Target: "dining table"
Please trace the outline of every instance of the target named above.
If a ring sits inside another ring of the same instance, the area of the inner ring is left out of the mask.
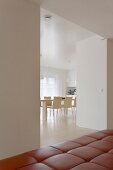
[[[54,99],[40,99],[40,104],[43,110],[43,120],[47,121],[47,103],[48,101],[53,102]],[[65,98],[66,97],[62,97],[62,102],[64,102]],[[72,99],[73,102],[75,99]]]

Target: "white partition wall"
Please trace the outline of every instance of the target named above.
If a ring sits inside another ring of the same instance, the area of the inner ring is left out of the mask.
[[[40,23],[40,10],[38,5],[34,4],[24,0],[1,0],[0,3],[0,159],[39,147],[40,136],[39,131],[40,131],[39,118],[39,82],[40,78],[39,73],[39,47],[40,35],[39,31]]]
[[[107,128],[112,129],[113,129],[113,39],[108,39],[107,44]]]
[[[77,43],[77,125],[83,127],[100,130],[103,129],[107,128],[107,40],[103,40],[102,37],[96,36],[84,40]]]

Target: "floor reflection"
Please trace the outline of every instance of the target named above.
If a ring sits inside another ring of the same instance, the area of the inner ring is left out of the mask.
[[[59,112],[55,111],[54,114],[48,109],[47,117],[47,121],[43,120],[42,112],[41,110],[40,123],[40,130],[41,146],[46,146],[57,143],[62,142],[64,141],[73,139],[89,133],[94,132],[94,130],[83,128],[79,128],[81,127],[76,126],[76,110],[72,111],[70,108],[67,113],[64,113],[64,110],[60,110]]]

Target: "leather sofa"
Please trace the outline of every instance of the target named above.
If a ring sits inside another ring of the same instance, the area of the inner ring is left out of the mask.
[[[26,153],[2,160],[0,160],[0,170],[113,170],[113,130],[104,130],[102,131],[101,131],[80,137],[80,138],[68,141],[58,144],[47,147],[40,149],[31,151]]]

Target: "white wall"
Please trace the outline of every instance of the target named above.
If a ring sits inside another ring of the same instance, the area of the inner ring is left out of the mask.
[[[77,125],[83,127],[95,129],[99,130],[107,127],[107,40],[102,40],[102,38],[98,36],[94,36],[94,37],[81,41],[77,44]]]
[[[39,142],[40,138],[39,131],[39,96],[39,62],[39,29],[40,25],[39,10],[39,5],[34,5],[29,2],[22,0],[11,0],[9,1],[5,0],[1,0],[0,3],[0,159],[39,147]]]
[[[72,66],[74,70],[74,65],[73,60],[75,59],[76,51],[76,42],[82,39],[84,39],[94,35],[95,34],[73,23],[68,21],[61,17],[44,9],[41,9],[41,65],[47,67],[53,67],[61,69],[72,69]],[[49,14],[53,17],[49,20],[45,19],[44,15],[45,16]],[[55,3],[54,1],[53,4]]]
[[[68,70],[67,75],[67,86],[70,87],[76,87],[76,82],[77,77],[76,73],[77,75],[76,70]]]
[[[62,69],[57,69],[49,67],[41,67],[41,71],[40,75],[45,76],[43,75],[47,76],[51,76],[56,78],[56,81],[58,92],[56,95],[61,96],[65,96],[66,94],[66,83],[67,75],[67,71]]]
[[[107,46],[107,126],[109,129],[113,129],[113,39],[108,39]]]

